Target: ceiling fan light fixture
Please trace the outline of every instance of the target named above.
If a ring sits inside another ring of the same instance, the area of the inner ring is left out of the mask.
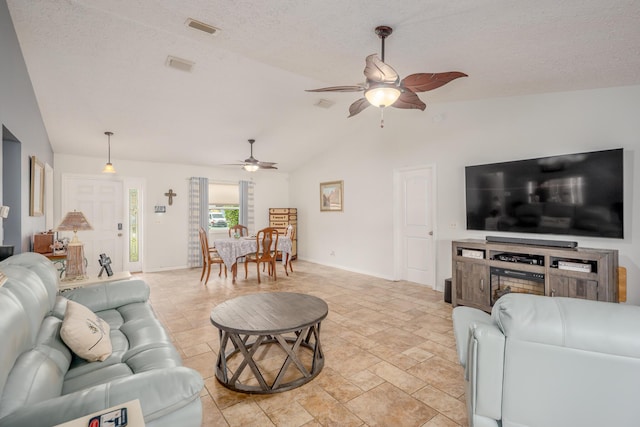
[[[258,170],[259,168],[260,167],[256,164],[246,164],[243,166],[244,170],[245,170],[249,172],[254,172]]]
[[[372,87],[365,91],[365,97],[372,106],[383,108],[389,106],[395,103],[398,98],[400,97],[401,93],[400,89],[394,85],[388,85],[380,84]]]

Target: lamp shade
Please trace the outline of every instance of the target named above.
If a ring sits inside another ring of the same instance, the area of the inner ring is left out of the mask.
[[[56,231],[74,231],[74,237],[71,243],[77,243],[78,241],[76,234],[78,230],[93,230],[93,228],[88,221],[82,212],[75,211],[68,212],[62,221],[56,229]]]
[[[260,167],[256,164],[245,164],[243,167],[246,171],[253,172],[257,171],[259,168]]]
[[[382,108],[386,107],[393,104],[399,97],[401,95],[401,91],[395,85],[391,85],[379,84],[380,85],[373,86],[365,92],[365,96],[371,105]]]

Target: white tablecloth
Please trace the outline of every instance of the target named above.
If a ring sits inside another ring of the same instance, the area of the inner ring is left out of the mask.
[[[229,270],[237,261],[237,259],[251,253],[255,253],[257,249],[257,242],[255,237],[251,238],[243,237],[238,239],[232,238],[217,239],[213,241],[214,246],[217,250],[225,265]],[[291,238],[279,235],[278,240],[277,250],[283,252],[282,263],[284,264],[288,254],[291,258],[292,248],[292,242]]]

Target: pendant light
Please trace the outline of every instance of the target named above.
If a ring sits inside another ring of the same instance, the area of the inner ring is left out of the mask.
[[[113,132],[108,131],[104,132],[108,137],[108,161],[105,166],[102,172],[105,173],[116,173],[116,172],[111,162],[110,157],[110,138],[112,134],[113,136]]]

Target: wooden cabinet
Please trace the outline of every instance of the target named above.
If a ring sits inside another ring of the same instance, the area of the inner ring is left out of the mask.
[[[482,309],[490,304],[489,268],[484,262],[466,262],[456,261],[455,266],[455,295],[456,305],[464,305],[476,307]]]
[[[33,252],[36,252],[42,254],[48,253],[52,253],[53,249],[52,246],[54,242],[54,233],[41,233],[33,235]]]
[[[561,248],[521,244],[487,242],[483,240],[468,239],[452,242],[452,304],[472,306],[489,312],[496,300],[506,292],[519,292],[550,296],[559,296],[613,302],[618,302],[618,251],[606,249],[576,248]]]
[[[294,235],[292,243],[292,259],[297,259],[297,241],[298,237],[297,228],[297,208],[269,208],[269,226],[276,228],[281,235],[285,234],[288,226],[292,225],[294,229]]]

